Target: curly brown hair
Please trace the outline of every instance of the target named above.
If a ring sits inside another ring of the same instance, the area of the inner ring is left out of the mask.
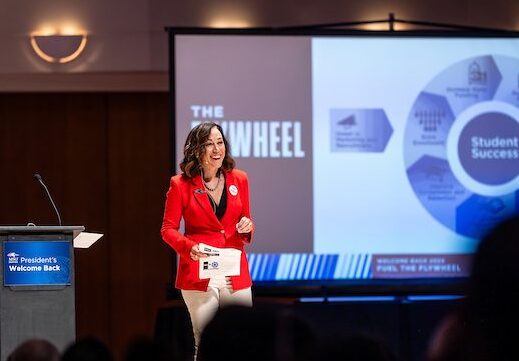
[[[235,160],[232,158],[229,144],[220,125],[213,122],[204,122],[194,127],[188,134],[184,147],[184,157],[179,166],[184,175],[190,178],[201,174],[201,158],[204,154],[205,150],[205,144],[209,138],[211,130],[214,126],[218,129],[222,135],[223,140],[225,147],[225,154],[221,169],[228,171],[234,169],[235,165]]]

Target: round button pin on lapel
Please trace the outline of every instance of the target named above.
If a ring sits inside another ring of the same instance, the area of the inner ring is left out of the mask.
[[[229,191],[231,195],[236,196],[238,193],[238,189],[235,185],[231,185],[229,188]]]

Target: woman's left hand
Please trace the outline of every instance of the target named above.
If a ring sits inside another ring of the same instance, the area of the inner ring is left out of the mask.
[[[247,217],[243,216],[240,220],[236,225],[236,230],[237,228],[238,233],[250,233],[254,229],[254,225],[252,221],[252,220]]]

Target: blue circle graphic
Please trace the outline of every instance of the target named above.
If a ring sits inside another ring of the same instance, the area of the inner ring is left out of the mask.
[[[499,221],[518,213],[519,195],[519,84],[519,59],[504,56],[486,55],[466,59],[450,66],[435,76],[417,96],[408,116],[404,137],[404,158],[409,182],[416,196],[427,211],[439,222],[460,235],[478,239]]]
[[[461,163],[466,172],[473,178],[482,183],[490,185],[499,185],[513,180],[519,173],[519,123],[508,115],[503,113],[493,112],[479,114],[469,122],[462,131],[458,143],[458,152]]]

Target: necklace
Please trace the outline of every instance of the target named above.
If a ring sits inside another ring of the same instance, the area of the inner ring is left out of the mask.
[[[203,182],[205,187],[208,191],[213,192],[218,188],[220,181],[221,177],[221,173],[220,175],[219,173],[218,178],[216,185],[215,184],[214,188],[211,188],[207,185],[209,184],[204,181],[206,180],[203,180]],[[201,178],[203,179],[203,177]]]

